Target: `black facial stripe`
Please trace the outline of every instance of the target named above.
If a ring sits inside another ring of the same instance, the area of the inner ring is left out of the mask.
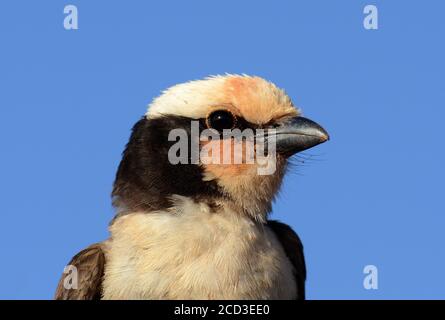
[[[171,164],[168,159],[168,151],[175,141],[168,141],[169,132],[173,129],[183,129],[191,136],[191,118],[175,116],[165,116],[149,120],[144,117],[134,125],[129,142],[125,149],[116,177],[112,194],[113,198],[113,204],[123,210],[133,211],[138,210],[148,211],[165,209],[171,206],[170,196],[176,194],[199,200],[213,200],[217,198],[226,197],[214,181],[202,181],[203,173],[202,168],[195,164]],[[205,128],[205,122],[200,121],[200,132]]]
[[[237,123],[234,129],[239,129],[242,131],[246,129],[250,129],[254,130],[264,127],[250,122],[241,117],[237,117]],[[202,118],[198,119],[198,120],[200,123],[200,128],[207,128],[206,119]]]

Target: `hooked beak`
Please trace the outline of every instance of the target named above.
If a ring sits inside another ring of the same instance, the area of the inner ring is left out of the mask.
[[[313,121],[303,117],[295,117],[282,123],[276,128],[276,151],[279,153],[289,157],[294,154],[313,147],[329,140],[329,136],[325,129],[323,129],[320,125]]]

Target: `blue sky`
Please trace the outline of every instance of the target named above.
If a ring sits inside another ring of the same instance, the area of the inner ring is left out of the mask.
[[[445,207],[444,203],[445,159],[443,125],[445,117],[445,25],[443,1],[308,1],[151,1],[17,1],[2,2],[0,13],[0,195],[1,203],[0,246],[0,298],[50,299],[64,266],[80,249],[107,237],[107,226],[113,214],[109,195],[120,156],[132,126],[146,110],[146,105],[165,88],[176,83],[220,73],[244,73],[262,76],[282,86],[307,116],[322,124],[330,133],[332,141],[307,152],[314,160],[298,165],[287,177],[272,216],[288,223],[298,232],[304,242],[308,269],[307,296],[311,299],[445,299]],[[63,28],[63,7],[69,4],[77,5],[79,13],[79,29],[68,31]],[[363,286],[363,267],[372,264],[379,269],[379,290],[365,290]],[[368,4],[378,5],[379,30],[363,29],[363,8]]]

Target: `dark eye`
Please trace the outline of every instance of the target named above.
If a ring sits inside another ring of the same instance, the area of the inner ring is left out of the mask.
[[[209,114],[206,120],[206,123],[209,128],[212,128],[218,131],[223,131],[223,129],[232,129],[236,126],[236,122],[237,120],[234,114],[226,110],[219,110],[213,112]]]

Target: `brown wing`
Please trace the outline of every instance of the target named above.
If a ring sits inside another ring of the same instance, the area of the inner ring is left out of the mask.
[[[55,300],[97,300],[101,298],[102,290],[102,280],[104,272],[105,261],[105,257],[101,243],[96,243],[83,250],[73,257],[69,264],[77,268],[77,288],[73,287],[70,288],[71,280],[76,280],[73,277],[73,273],[63,274],[59,282],[55,295]],[[69,285],[67,287],[65,282]],[[72,277],[69,279],[66,277]]]
[[[296,280],[297,290],[297,300],[305,300],[305,288],[306,272],[306,268],[303,250],[303,246],[297,234],[293,231],[291,227],[283,223],[277,221],[269,220],[267,223],[268,225],[274,232],[278,238],[287,256],[291,262],[294,267],[294,275]]]

